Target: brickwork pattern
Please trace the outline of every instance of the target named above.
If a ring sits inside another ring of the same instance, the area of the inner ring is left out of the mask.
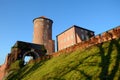
[[[114,28],[103,33],[90,38],[89,40],[85,41],[83,41],[72,46],[59,51],[52,54],[51,56],[53,57],[60,56],[58,55],[65,53],[63,54],[68,53],[69,53],[74,51],[78,49],[82,49],[87,48],[91,46],[105,42],[113,39],[120,38],[120,26],[119,26],[115,28]]]
[[[114,28],[103,33],[90,38],[89,40],[83,41],[74,45],[70,47],[68,47],[64,49],[54,53],[48,55],[44,55],[32,61],[31,62],[44,60],[49,59],[53,57],[59,56],[59,55],[63,54],[67,54],[73,52],[78,49],[80,50],[84,48],[84,49],[94,45],[102,43],[113,39],[120,38],[120,26],[119,26],[115,28]],[[7,71],[6,71],[8,67],[11,63],[11,62],[16,60],[19,58],[17,58],[21,51],[22,50],[17,49],[19,48],[15,48],[10,51],[12,52],[11,55],[7,55],[5,62],[1,67],[0,65],[0,80],[4,79],[3,78],[7,73]],[[50,39],[51,40],[48,40],[50,46],[48,47],[51,47],[52,45],[51,51],[54,52],[53,48],[54,50],[54,41]],[[44,43],[43,41],[45,40],[42,40],[39,42]],[[43,37],[44,36],[40,37],[43,38]],[[35,40],[36,42],[38,41],[36,40]],[[42,52],[40,51],[39,51],[37,52]],[[24,51],[23,49],[22,51]],[[48,32],[49,34],[49,31]]]
[[[90,30],[79,27],[75,25],[73,25],[73,26],[61,33],[62,34],[57,35],[57,41],[58,51],[71,46],[73,45],[81,42],[87,40],[93,36],[94,36],[94,32]]]
[[[54,45],[54,40],[52,40],[52,25],[53,21],[49,19],[42,16],[42,17],[35,18],[33,21],[34,23],[34,30],[33,39],[33,43],[37,44],[44,45],[47,51],[47,54],[49,54],[53,53],[55,49],[54,50],[54,46],[53,43]]]

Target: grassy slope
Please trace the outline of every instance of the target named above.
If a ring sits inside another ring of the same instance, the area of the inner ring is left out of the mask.
[[[94,46],[91,47],[87,49],[81,50],[82,51],[78,50],[74,51],[72,54],[66,55],[61,55],[58,57],[53,58],[49,60],[37,63],[32,64],[28,64],[24,67],[21,69],[19,69],[15,72],[8,76],[7,80],[43,80],[107,80],[120,80],[120,39],[118,39],[116,40],[108,41],[108,42]]]

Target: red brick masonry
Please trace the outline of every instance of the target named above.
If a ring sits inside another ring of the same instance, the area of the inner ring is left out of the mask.
[[[81,49],[89,47],[93,45],[94,45],[108,41],[113,39],[120,38],[120,26],[119,26],[115,28],[114,28],[103,33],[90,38],[89,40],[83,41],[74,45],[70,47],[68,47],[64,49],[59,51],[47,56],[44,56],[40,59],[37,60],[43,60],[47,59],[51,57],[55,57],[60,55],[61,54],[69,53],[75,51],[77,49]],[[7,61],[8,63],[7,59],[8,61],[7,57],[5,63],[1,66],[0,67],[0,80],[2,80],[2,79],[5,75],[7,72],[6,73]]]

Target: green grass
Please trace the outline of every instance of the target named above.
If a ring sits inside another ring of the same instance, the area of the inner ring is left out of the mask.
[[[120,80],[120,39],[116,39],[116,40],[109,41],[102,44],[99,44],[86,49],[74,51],[73,53],[66,55],[68,54],[63,54],[57,57],[55,57],[49,60],[38,62],[40,63],[34,63],[28,64],[22,68],[17,68],[17,69],[14,67],[10,68],[12,69],[10,70],[14,72],[9,73],[8,78],[7,76],[6,80]],[[13,69],[15,68],[15,70]]]

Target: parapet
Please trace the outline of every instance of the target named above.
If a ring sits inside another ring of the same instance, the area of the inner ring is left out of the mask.
[[[40,16],[42,17],[38,17],[34,19],[33,18],[33,22],[37,19],[43,19],[51,21],[52,24],[54,22],[50,19],[45,17],[46,16]]]

